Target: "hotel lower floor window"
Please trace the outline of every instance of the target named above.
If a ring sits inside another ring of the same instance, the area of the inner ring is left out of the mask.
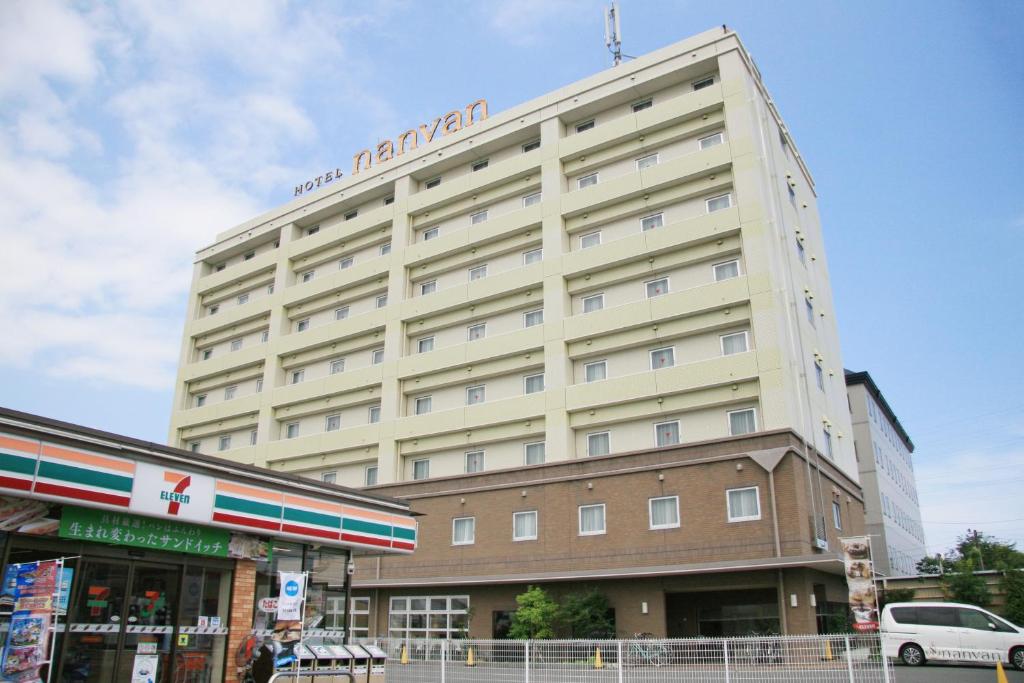
[[[408,597],[392,597],[390,601],[389,626],[389,637],[402,639],[411,638],[425,638],[456,639],[465,638],[468,632],[470,600],[468,596],[410,596]]]

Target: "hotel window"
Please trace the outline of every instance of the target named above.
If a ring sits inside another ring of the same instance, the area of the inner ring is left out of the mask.
[[[545,442],[535,442],[533,443],[528,443],[524,445],[524,464],[529,465],[544,464],[546,453]]]
[[[830,431],[826,428],[824,428],[822,433],[823,435],[823,446],[824,454],[831,459],[834,458],[832,439]]]
[[[538,536],[537,521],[537,511],[528,511],[524,512],[515,512],[513,515],[513,541],[535,540]]]
[[[656,440],[656,447],[662,447],[677,445],[680,443],[680,425],[679,421],[670,421],[662,423],[655,424]]]
[[[812,303],[809,298],[805,298],[805,309],[807,318],[809,323],[813,326],[815,326],[814,313],[814,308]]]
[[[475,517],[465,517],[463,518],[457,518],[453,519],[452,545],[467,545],[475,543]]]
[[[380,411],[381,409],[379,405],[373,405],[368,408],[368,423],[373,424],[380,422]]]
[[[605,360],[588,363],[584,365],[585,382],[588,383],[607,379],[607,361]]]
[[[610,454],[610,432],[603,432],[592,433],[587,435],[587,452],[588,456],[601,456]]]
[[[761,518],[759,500],[759,490],[757,486],[726,490],[727,496],[728,522],[734,522],[758,520]]]
[[[310,270],[302,273],[301,278],[301,282],[305,283],[313,280],[315,276],[315,270]]]
[[[417,353],[425,353],[434,350],[434,336],[429,337],[422,338],[417,341]]]
[[[218,449],[220,451],[225,451],[231,448],[231,435],[219,436]]]
[[[579,506],[579,535],[600,535],[606,533],[605,514],[605,504],[586,505]]]
[[[201,443],[197,441],[195,442],[191,442],[189,445],[189,450],[192,452],[199,452],[200,447]]]
[[[671,367],[674,366],[674,347],[665,347],[667,348],[658,349],[650,351],[650,361],[652,370]]]
[[[421,296],[430,294],[436,292],[437,286],[436,280],[431,280],[431,281],[420,283],[420,294]]]
[[[335,359],[330,362],[329,370],[329,374],[339,374],[344,372],[345,368],[345,358],[338,358],[340,359]]]
[[[801,263],[806,263],[806,251],[804,246],[803,241],[800,237],[796,237],[795,242],[798,255]]]
[[[470,218],[471,220],[471,224],[474,225],[479,224],[488,220],[488,213],[487,209],[482,211],[471,214]]]
[[[254,429],[250,433],[250,445],[256,445],[258,440],[258,430]]]
[[[543,392],[545,387],[544,378],[544,374],[541,373],[524,377],[524,393],[529,394]]]
[[[353,257],[346,257],[339,260],[339,270],[348,269],[353,265],[354,261]]]
[[[303,381],[304,377],[304,370],[301,369],[292,371],[290,376],[291,384],[297,384]]]
[[[236,301],[238,305],[243,305],[249,301],[249,293],[244,293],[237,297]]]
[[[211,358],[213,353],[213,349],[204,349],[202,352],[202,360],[207,360]]]
[[[541,144],[540,139],[534,140],[524,144],[523,143],[522,150],[525,154],[540,148]]]
[[[286,438],[290,439],[298,437],[300,432],[300,422],[293,422],[286,425]]]
[[[543,258],[543,248],[539,248],[523,252],[523,265],[529,265],[535,263],[541,262]]]
[[[663,497],[649,498],[649,528],[653,529],[678,528],[680,526],[678,502],[678,496],[667,496]]]
[[[473,473],[482,472],[484,469],[484,451],[473,451],[465,453],[464,469],[466,473]]]
[[[729,208],[731,205],[731,194],[725,194],[706,199],[706,211],[709,213]]]
[[[575,133],[581,133],[594,128],[595,126],[595,119],[590,120],[586,121],[576,124],[575,129]]]
[[[542,199],[542,192],[536,192],[523,197],[522,202],[524,208],[539,204],[541,203]]]
[[[839,502],[833,500],[832,507],[834,526],[836,530],[842,530],[842,523],[841,506]]]
[[[599,178],[598,173],[594,173],[584,176],[580,177],[577,181],[578,189],[583,189],[598,184]]]
[[[230,342],[230,351],[234,352],[242,349],[243,343],[243,339],[235,339]]]
[[[267,294],[271,296],[274,292],[274,284],[272,283],[267,286]]]
[[[542,324],[544,320],[543,315],[543,309],[539,309],[537,310],[531,311],[524,313],[524,327],[530,327]]]
[[[219,305],[213,305],[208,308],[208,315],[214,315],[218,313],[219,311]]]
[[[738,332],[720,336],[722,355],[729,355],[746,352],[748,349],[748,336],[746,331]]]
[[[702,89],[710,86],[714,84],[715,80],[714,76],[712,75],[697,80],[692,83],[692,87],[694,91]]]
[[[442,180],[440,176],[426,181],[424,184],[424,189],[432,189],[438,187],[441,183]]]
[[[348,318],[350,310],[349,306],[344,306],[334,310],[335,320],[343,320]]]
[[[601,231],[580,235],[579,242],[580,249],[585,249],[597,246],[601,244]]]
[[[372,486],[377,484],[378,478],[378,466],[367,466],[364,470],[364,486]]]
[[[377,309],[384,308],[388,302],[388,298],[387,294],[383,294],[376,297],[375,302],[375,306]]]
[[[393,195],[391,196],[385,197],[383,201],[383,205],[386,206],[393,204],[395,199]]]
[[[469,280],[473,281],[482,279],[486,277],[488,272],[486,263],[483,265],[477,266],[469,269]]]
[[[321,475],[321,481],[324,483],[329,483],[333,484],[336,483],[337,474],[336,471],[332,471],[328,472],[323,472]]]
[[[713,272],[715,281],[721,281],[737,277],[740,275],[738,259],[725,262],[713,265]]]
[[[358,209],[352,211],[345,214],[344,215],[344,220],[350,220],[356,218],[358,215]]]
[[[729,430],[731,436],[738,436],[755,432],[757,430],[756,419],[756,411],[752,408],[739,410],[728,411]]]
[[[583,313],[587,313],[597,311],[604,308],[604,296],[603,292],[598,294],[592,295],[582,298],[582,307]]]
[[[642,231],[646,231],[658,228],[663,227],[664,223],[663,213],[659,213],[653,215],[641,218],[640,222]]]
[[[236,395],[238,388],[236,384],[231,386],[225,387],[224,392],[224,399],[225,401],[234,399]]]
[[[824,376],[822,366],[817,362],[815,362],[814,365],[817,385],[820,390],[824,391]]]
[[[226,263],[219,263],[221,264],[217,264],[214,268],[216,272],[220,272],[224,271],[226,267]]]
[[[475,405],[483,403],[485,399],[485,385],[477,385],[466,388],[466,405]]]
[[[669,290],[669,278],[659,278],[659,279],[646,282],[645,285],[645,289],[647,298],[652,298],[666,294]]]
[[[413,460],[413,480],[421,480],[429,478],[430,463],[429,459]]]
[[[439,227],[433,227],[424,231],[422,237],[422,241],[428,241],[436,238],[439,234]]]
[[[341,418],[340,414],[335,414],[326,416],[325,421],[325,431],[329,432],[339,430],[341,426]]]
[[[391,242],[387,242],[380,245],[379,250],[379,255],[383,256],[387,255],[391,253],[391,249],[392,247]]]
[[[636,170],[639,171],[658,165],[659,161],[659,155],[655,153],[636,159],[635,163],[636,165]]]
[[[479,171],[487,168],[489,164],[489,159],[485,159],[473,163],[471,167],[473,172]]]
[[[415,399],[414,406],[414,413],[417,415],[422,415],[430,413],[432,409],[432,396],[423,396]]]
[[[307,318],[296,322],[296,331],[301,333],[309,329],[310,323],[310,319]]]
[[[320,226],[314,226],[312,227],[307,229],[306,232],[306,237],[311,236],[317,234],[320,230]]]
[[[194,407],[201,407],[205,405],[207,400],[207,394],[200,394],[195,396],[194,403]]]
[[[647,98],[647,99],[637,102],[632,105],[632,112],[636,113],[649,108],[653,107],[653,98]]]
[[[486,335],[486,323],[473,325],[467,328],[467,337],[468,341],[483,339]]]
[[[454,640],[464,636],[469,627],[469,596],[437,596],[429,597],[417,596],[415,597],[392,597],[390,603],[389,628],[388,634],[390,638],[403,641],[412,638],[430,638]],[[429,631],[425,630],[428,624],[433,628]]]
[[[724,137],[722,133],[718,133],[699,139],[699,148],[702,150],[722,144],[724,141]]]
[[[262,377],[256,379],[255,388],[255,392],[257,393],[261,393],[263,388],[263,383],[264,381]]]
[[[371,351],[371,365],[377,365],[383,363],[384,357],[384,348],[379,348]]]

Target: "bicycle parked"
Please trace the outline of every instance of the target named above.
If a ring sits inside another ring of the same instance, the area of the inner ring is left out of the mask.
[[[633,640],[629,645],[627,651],[627,664],[634,666],[650,666],[659,667],[669,663],[669,652],[663,643],[654,640],[654,635],[650,633],[633,633]]]

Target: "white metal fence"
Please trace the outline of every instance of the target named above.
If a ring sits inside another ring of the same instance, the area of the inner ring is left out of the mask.
[[[361,639],[356,642],[376,644],[388,653],[387,676],[388,683],[711,683],[891,683],[891,667],[881,654],[878,634],[851,634],[831,636],[782,636],[716,639],[712,638],[674,639],[526,641],[500,640]]]

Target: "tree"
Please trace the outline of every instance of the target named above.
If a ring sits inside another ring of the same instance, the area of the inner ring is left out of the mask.
[[[559,611],[559,621],[568,637],[576,639],[601,639],[615,637],[615,628],[611,610],[606,596],[595,588],[586,592],[567,595]]]
[[[955,549],[960,558],[970,558],[979,570],[1003,570],[1024,568],[1024,554],[1016,549],[1016,544],[1002,542],[995,538],[975,530],[968,529],[967,534],[958,538],[957,544]]]
[[[547,594],[542,588],[531,586],[526,592],[516,597],[518,608],[512,616],[512,621],[509,631],[509,637],[515,639],[548,639],[553,638],[555,634],[554,630],[555,622],[559,612],[559,607]]]
[[[971,604],[986,608],[991,602],[991,595],[984,578],[975,574],[974,559],[966,558],[955,563],[953,571],[943,575],[942,580],[943,590],[956,602]]]
[[[1024,624],[1024,569],[1011,569],[1004,572],[1002,587],[1005,593],[1005,602],[1004,615],[1013,623],[1019,625]]]
[[[926,556],[918,561],[915,568],[918,574],[942,574],[947,571],[951,571],[953,567],[953,562],[945,557],[939,555],[933,556]]]
[[[886,604],[893,603],[908,602],[912,601],[915,594],[915,589],[911,588],[886,588],[880,592],[880,606],[884,607]]]

